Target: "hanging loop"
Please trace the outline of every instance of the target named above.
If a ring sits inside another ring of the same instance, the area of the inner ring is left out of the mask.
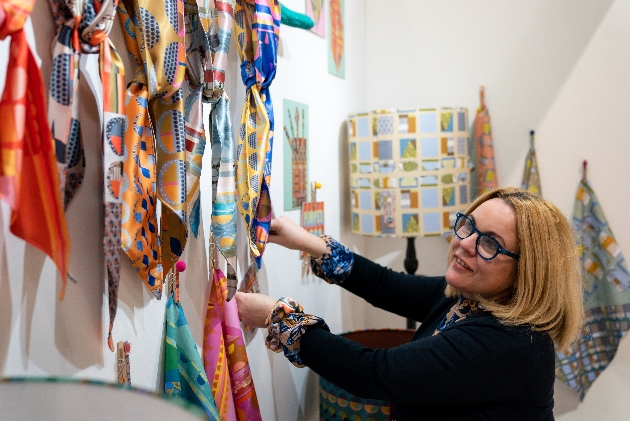
[[[583,163],[582,178],[582,182],[584,182],[585,183],[587,179],[587,160],[584,160]]]

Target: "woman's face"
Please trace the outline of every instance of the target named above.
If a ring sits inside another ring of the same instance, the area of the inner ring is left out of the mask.
[[[462,240],[455,235],[451,243],[451,250],[446,277],[447,283],[458,290],[468,299],[474,299],[477,293],[487,300],[499,302],[510,298],[514,289],[517,285],[516,272],[517,260],[503,254],[498,254],[493,260],[485,260],[476,251],[477,232]],[[519,253],[518,247],[516,223],[516,214],[513,208],[501,199],[493,198],[481,204],[469,215],[480,232],[492,235],[500,244],[503,248],[515,254]]]

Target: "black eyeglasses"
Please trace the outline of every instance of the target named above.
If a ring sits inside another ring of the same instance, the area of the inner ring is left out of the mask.
[[[484,260],[492,260],[499,254],[503,254],[519,261],[520,256],[505,250],[493,236],[481,232],[476,228],[473,220],[469,217],[461,213],[457,213],[457,218],[454,228],[454,232],[457,237],[462,240],[476,233],[478,234],[476,242],[476,251]]]

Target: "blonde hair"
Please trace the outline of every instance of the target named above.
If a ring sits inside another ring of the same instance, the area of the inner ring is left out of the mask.
[[[567,218],[550,202],[524,189],[510,188],[501,188],[489,192],[477,198],[466,211],[468,215],[483,203],[491,199],[500,198],[516,211],[517,233],[520,255],[517,267],[518,286],[512,299],[502,304],[488,301],[478,296],[479,302],[504,324],[510,326],[528,324],[536,331],[548,332],[559,350],[565,350],[576,337],[583,323],[584,312],[580,262],[577,254],[573,230]],[[458,296],[462,294],[448,284],[445,292],[447,296]]]

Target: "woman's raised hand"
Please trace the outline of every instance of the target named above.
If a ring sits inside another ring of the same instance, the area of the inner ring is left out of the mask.
[[[237,292],[235,298],[237,303],[239,318],[245,325],[252,327],[265,328],[266,326],[266,320],[274,306],[276,301],[266,295],[258,293],[249,293]]]
[[[310,233],[284,215],[271,221],[269,238],[268,242],[277,244],[290,249],[303,251],[317,258],[329,250],[324,240]]]

